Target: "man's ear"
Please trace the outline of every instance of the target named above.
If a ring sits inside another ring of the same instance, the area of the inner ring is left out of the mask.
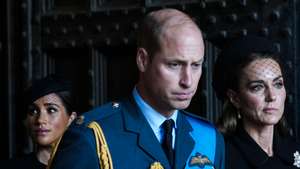
[[[228,97],[230,102],[238,109],[240,109],[241,105],[240,104],[240,100],[238,95],[236,91],[229,89],[228,89],[226,94],[227,94]]]
[[[149,64],[149,59],[150,59],[147,51],[143,48],[139,48],[137,49],[137,53],[136,60],[137,66],[140,72],[145,72],[147,68],[147,67]]]

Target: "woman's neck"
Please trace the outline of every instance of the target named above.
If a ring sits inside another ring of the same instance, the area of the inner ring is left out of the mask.
[[[51,151],[51,146],[39,146],[38,148],[37,146],[36,156],[39,162],[40,162],[46,165],[48,164],[48,160],[50,159]]]
[[[268,155],[269,156],[273,156],[273,140],[274,126],[272,125],[266,126],[252,125],[248,124],[248,125],[244,123],[244,127],[246,131],[251,137],[251,138],[255,140],[255,141]]]

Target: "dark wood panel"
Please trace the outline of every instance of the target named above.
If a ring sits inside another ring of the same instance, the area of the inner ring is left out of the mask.
[[[0,139],[0,147],[1,151],[0,155],[0,159],[4,159],[7,158],[8,152],[8,142],[7,135],[8,137],[7,122],[7,107],[8,103],[6,97],[7,99],[6,88],[6,60],[6,53],[5,55],[6,42],[5,38],[6,32],[5,28],[6,28],[6,1],[1,1],[0,4],[0,55],[0,105],[1,109],[0,114],[0,132],[2,136],[5,139]]]
[[[93,10],[100,10],[117,9],[126,9],[134,7],[138,7],[144,4],[144,0],[112,0],[95,0],[95,8],[94,6]]]
[[[89,5],[90,0],[51,0],[50,2],[54,3],[53,4],[53,11],[58,12],[66,12],[70,11],[74,12],[83,11],[89,11],[90,7],[90,3]]]
[[[47,51],[47,63],[48,67],[47,74],[55,73],[73,82],[74,87],[74,91],[77,97],[76,98],[77,102],[76,108],[78,108],[79,113],[85,112],[91,109],[92,106],[90,102],[91,98],[91,91],[92,93],[91,86],[92,86],[91,82],[90,69],[91,61],[88,49],[73,49],[63,49]]]
[[[127,46],[129,47],[120,47],[108,48],[102,51],[105,57],[106,55],[107,59],[107,79],[106,84],[107,82],[107,100],[114,100],[122,98],[130,95],[132,91],[134,86],[137,82],[138,77],[138,73],[136,64],[135,60],[136,52],[136,47],[132,46]]]

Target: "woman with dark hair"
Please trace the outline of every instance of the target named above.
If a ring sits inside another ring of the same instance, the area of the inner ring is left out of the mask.
[[[45,169],[51,154],[52,145],[56,143],[60,139],[64,132],[71,123],[76,117],[74,98],[71,85],[69,82],[62,79],[57,76],[51,75],[41,79],[33,82],[32,86],[27,90],[25,100],[25,107],[27,110],[26,120],[26,124],[34,145],[34,151],[31,153],[21,158],[9,160],[6,165],[10,168],[35,169]]]
[[[233,41],[222,50],[216,61],[213,77],[213,86],[219,99],[223,102],[223,111],[218,122],[218,127],[225,137],[226,149],[226,168],[231,169],[283,169],[300,168],[300,144],[295,141],[290,135],[283,116],[286,96],[286,92],[282,67],[277,53],[272,43],[266,39],[252,36],[248,36]]]

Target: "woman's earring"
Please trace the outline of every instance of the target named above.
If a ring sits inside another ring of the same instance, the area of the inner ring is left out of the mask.
[[[241,119],[242,118],[239,110],[238,109],[237,114],[238,119]]]

